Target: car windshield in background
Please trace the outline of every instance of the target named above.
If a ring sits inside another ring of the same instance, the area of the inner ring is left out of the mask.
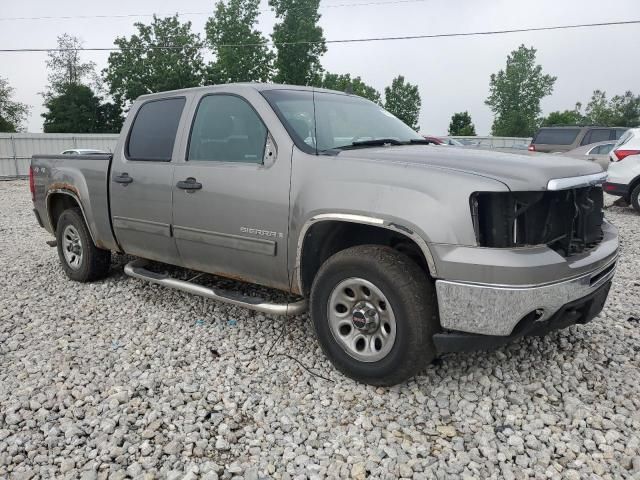
[[[573,143],[580,131],[580,128],[551,128],[547,129],[540,129],[532,143],[536,144],[561,145],[569,145]]]
[[[375,103],[357,96],[319,92],[291,90],[263,90],[263,95],[271,105],[293,138],[297,146],[307,152],[321,152],[334,149],[373,146],[384,144],[425,143],[423,138],[397,118]]]

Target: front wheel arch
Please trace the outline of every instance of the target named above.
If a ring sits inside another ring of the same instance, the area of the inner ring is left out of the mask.
[[[362,245],[372,245],[387,246],[406,254],[414,260],[429,278],[435,277],[435,267],[433,259],[426,243],[421,246],[410,235],[414,233],[407,229],[389,226],[374,225],[343,220],[327,219],[313,223],[302,231],[298,244],[296,260],[296,279],[299,293],[305,296],[309,296],[312,284],[316,274],[324,262],[334,254],[351,247]]]

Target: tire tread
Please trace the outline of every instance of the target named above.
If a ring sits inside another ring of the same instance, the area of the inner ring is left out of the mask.
[[[330,257],[320,268],[313,282],[311,297],[311,311],[319,342],[324,352],[340,372],[360,382],[382,386],[394,385],[405,381],[423,369],[436,356],[432,338],[438,327],[437,310],[437,302],[433,283],[417,264],[406,255],[389,247],[377,245],[360,245],[343,250]],[[326,340],[317,322],[326,322],[326,318],[317,318],[322,302],[326,302],[326,298],[319,298],[319,285],[331,273],[356,264],[382,278],[386,278],[388,283],[394,286],[395,293],[401,300],[402,305],[394,305],[394,311],[402,309],[409,330],[414,332],[408,339],[404,360],[382,375],[365,375],[356,373],[340,359],[334,357],[326,342],[335,342],[332,338]]]
[[[97,248],[93,241],[80,209],[76,207],[64,211],[59,217],[56,230],[56,234],[59,258],[63,268],[66,274],[70,279],[81,282],[91,282],[105,278],[109,272],[111,260],[111,251]],[[65,227],[71,223],[78,230],[83,246],[84,263],[79,270],[74,270],[67,265],[62,248],[62,233]]]

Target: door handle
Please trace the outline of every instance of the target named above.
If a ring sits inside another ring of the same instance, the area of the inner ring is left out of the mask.
[[[113,178],[115,182],[123,184],[128,184],[133,182],[133,178],[128,175],[129,174],[125,172],[119,175],[115,175]]]
[[[187,179],[180,181],[177,182],[176,186],[181,189],[188,190],[198,190],[202,188],[202,184],[196,181],[197,180],[193,177],[188,177]]]

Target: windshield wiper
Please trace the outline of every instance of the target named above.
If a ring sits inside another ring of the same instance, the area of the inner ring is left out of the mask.
[[[364,140],[352,142],[351,146],[380,146],[388,144],[393,145],[400,145],[404,143],[394,138],[378,138],[376,139]]]
[[[377,138],[379,139],[374,139],[355,141],[348,145],[337,146],[332,148],[340,150],[343,149],[350,149],[354,148],[374,146],[395,145],[402,145],[402,142],[394,138]]]
[[[336,146],[329,150],[341,150],[365,147],[369,147],[389,145],[423,145],[434,144],[433,140],[421,139],[411,139],[407,141],[401,141],[395,138],[378,138],[374,139],[355,141],[348,145]]]

